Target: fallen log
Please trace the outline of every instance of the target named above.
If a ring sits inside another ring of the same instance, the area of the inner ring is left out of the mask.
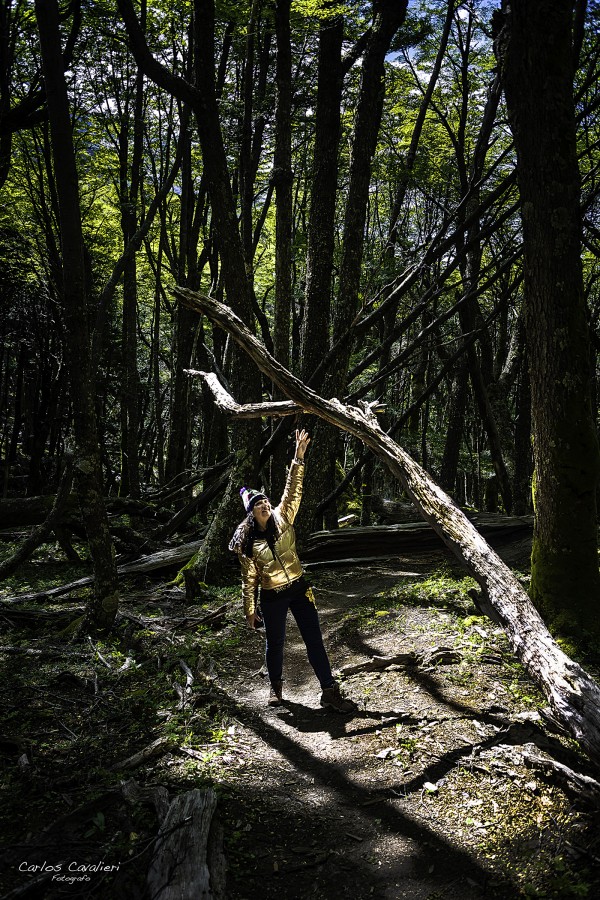
[[[199,540],[157,552],[133,561],[117,566],[117,574],[120,576],[147,572],[184,564],[197,552],[203,542]],[[26,593],[3,599],[0,603],[0,607],[9,607],[11,604],[49,599],[67,594],[93,583],[93,577],[87,576],[67,584],[39,592]]]
[[[225,861],[222,846],[223,832],[214,819],[217,802],[216,794],[210,788],[205,790],[193,789],[175,798],[171,804],[158,834],[147,878],[149,896],[156,900],[181,900],[185,898],[196,898],[204,900],[222,900],[225,896]]]
[[[600,783],[595,779],[581,772],[577,772],[560,761],[540,754],[535,744],[525,744],[520,750],[523,761],[526,765],[542,769],[545,773],[549,773],[569,790],[577,795],[578,799],[585,804],[590,804],[597,808],[600,804]]]
[[[48,610],[37,608],[24,608],[14,605],[9,609],[0,605],[0,609],[3,613],[3,618],[13,626],[16,624],[37,628],[43,624],[51,623],[55,625],[61,622],[63,619],[67,621],[82,614],[84,610],[83,606],[74,606],[63,607],[58,610]]]
[[[46,520],[55,502],[55,494],[45,496],[0,499],[0,530],[17,528],[42,524]],[[108,513],[115,516],[126,514],[163,522],[169,521],[172,515],[169,511],[159,506],[130,498],[108,497],[105,501]],[[78,500],[75,494],[70,493],[65,501],[56,524],[63,526],[81,528],[82,524]]]
[[[367,563],[383,563],[393,560],[397,561],[398,557],[396,553],[386,553],[373,556],[366,556],[342,558],[328,558],[321,560],[313,560],[303,563],[303,567],[307,569],[348,566],[363,566]],[[424,572],[419,572],[403,571],[403,576],[413,576],[416,578],[424,577]],[[432,566],[439,561],[439,555],[431,554],[430,559]],[[418,561],[423,565],[423,557]]]
[[[55,501],[55,494],[46,496],[13,498],[5,498],[0,500],[0,529],[11,529],[38,525],[44,522],[50,513]],[[78,500],[74,494],[69,494],[62,508],[59,523],[67,527],[74,524],[81,526],[81,520]]]
[[[400,500],[392,500],[373,494],[370,499],[372,512],[380,519],[379,525],[414,524],[418,511],[412,503]],[[524,533],[531,533],[533,529],[534,516],[530,515],[520,516],[503,516],[498,514],[486,512],[473,512],[466,510],[465,515],[477,527],[479,531],[496,526],[508,529],[512,527]]]
[[[397,524],[406,523],[414,521],[416,510],[412,503],[395,500],[390,500],[377,495],[372,495],[370,499],[372,513],[379,518],[381,524]]]
[[[179,301],[202,314],[229,333],[269,379],[302,410],[317,415],[358,438],[385,462],[421,514],[478,582],[499,618],[514,653],[547,699],[553,712],[596,765],[600,767],[600,687],[584,669],[564,653],[553,638],[518,580],[452,500],[410,456],[387,434],[381,429],[369,404],[363,403],[358,407],[344,405],[339,400],[322,398],[283,367],[228,307],[189,289],[176,287],[174,292]],[[267,415],[271,404],[263,403],[260,415]]]
[[[446,548],[446,544],[441,537],[427,522],[414,522],[391,525],[351,527],[313,533],[308,537],[302,556],[309,561],[323,559],[335,559],[352,557],[359,558],[363,556],[410,555]],[[510,517],[478,517],[474,520],[480,523],[479,530],[493,547],[532,534],[532,521]]]

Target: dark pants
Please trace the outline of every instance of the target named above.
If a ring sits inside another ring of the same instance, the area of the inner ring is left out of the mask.
[[[308,658],[323,689],[331,687],[334,683],[329,660],[323,642],[316,605],[307,595],[309,587],[303,577],[293,582],[290,586],[281,591],[261,590],[261,608],[265,626],[266,642],[266,665],[271,683],[282,681],[284,646],[288,608],[292,612],[306,646]]]

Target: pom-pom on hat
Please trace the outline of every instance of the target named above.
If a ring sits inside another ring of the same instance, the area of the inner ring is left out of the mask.
[[[242,487],[240,493],[246,512],[251,512],[256,502],[267,498],[265,494],[256,490]]]

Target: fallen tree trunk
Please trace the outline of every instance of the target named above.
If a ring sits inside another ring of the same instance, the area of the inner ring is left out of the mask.
[[[55,503],[55,495],[0,499],[0,530],[41,524],[46,520]],[[168,510],[152,504],[130,498],[113,497],[104,499],[109,515],[120,515],[127,514],[160,522],[168,522],[172,515]],[[57,518],[56,524],[61,526],[82,528],[82,523],[78,499],[75,494],[69,494],[62,505],[60,514]]]
[[[55,502],[55,495],[44,496],[0,499],[0,529],[9,529],[39,525],[44,522],[50,513]],[[75,494],[69,494],[62,508],[58,524],[68,526],[72,524],[82,527],[78,500]]]
[[[283,367],[228,307],[188,289],[176,287],[173,292],[181,302],[203,314],[230,334],[269,379],[301,409],[316,415],[357,437],[387,464],[423,517],[451,549],[481,586],[504,628],[513,651],[546,697],[553,712],[596,765],[600,767],[600,687],[588,673],[560,649],[517,579],[488,544],[465,515],[430,477],[379,425],[368,404],[364,403],[359,407],[346,406],[336,399],[323,399]],[[270,404],[264,403],[260,415],[268,415]]]
[[[390,500],[377,495],[372,495],[370,499],[372,512],[379,518],[378,524],[385,525],[411,524],[415,522],[417,511],[412,503],[400,500]],[[480,531],[491,526],[497,526],[503,528],[509,528],[513,526],[526,532],[532,533],[534,516],[530,515],[518,516],[508,516],[487,512],[472,512],[468,510],[464,514]]]
[[[351,557],[401,555],[429,552],[438,548],[446,550],[446,544],[438,533],[426,522],[411,522],[406,524],[339,528],[334,530],[314,532],[308,537],[303,555],[306,560],[315,561],[325,559],[330,560]],[[495,521],[491,521],[491,517],[485,517],[479,525],[479,530],[492,546],[499,546],[504,543],[530,535],[532,531],[532,522],[509,517],[497,517]]]
[[[118,576],[147,572],[183,564],[191,559],[203,542],[200,540],[157,552],[133,561],[117,566],[117,572]],[[93,579],[90,575],[65,585],[38,592],[17,595],[0,601],[0,606],[23,602],[36,601],[52,598],[66,594],[92,583]]]

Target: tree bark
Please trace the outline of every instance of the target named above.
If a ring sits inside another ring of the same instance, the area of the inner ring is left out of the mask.
[[[317,415],[358,438],[375,452],[399,480],[420,513],[478,582],[499,618],[513,650],[530,676],[546,697],[556,717],[578,741],[596,765],[600,767],[600,687],[585,670],[565,654],[550,635],[539,614],[514,575],[485,541],[465,515],[415,461],[381,429],[367,404],[360,409],[322,398],[281,366],[228,308],[206,297],[176,288],[175,292],[179,300],[205,314],[228,332],[267,376],[273,380],[286,395],[306,411]]]
[[[531,398],[528,369],[526,355],[523,354],[517,387],[515,405],[516,419],[514,431],[514,507],[513,511],[515,515],[526,515],[532,511],[531,485],[532,473],[531,419]]]
[[[464,425],[464,419],[467,406],[468,386],[468,371],[466,359],[462,358],[454,370],[448,405],[447,427],[439,478],[441,487],[448,493],[454,496]]]
[[[582,275],[580,188],[573,89],[572,4],[570,0],[522,0],[504,5],[495,18],[496,53],[500,63],[509,119],[515,143],[524,241],[525,324],[530,372],[534,450],[534,503],[536,519],[532,556],[531,595],[535,604],[561,632],[584,644],[600,637],[600,620],[597,613],[600,590],[598,563],[596,497],[600,466],[597,437],[591,413],[589,331]]]
[[[315,138],[312,171],[306,268],[305,309],[301,329],[301,370],[303,380],[317,390],[321,388],[325,372],[319,368],[329,348],[331,317],[332,280],[335,237],[335,218],[338,175],[338,162],[343,75],[341,54],[344,29],[343,16],[337,16],[321,24],[319,36],[317,99],[315,122]],[[312,528],[321,492],[318,485],[308,485],[297,522],[300,541]],[[330,485],[335,481],[335,460],[331,452],[326,451],[319,480]],[[325,422],[317,421],[313,430],[313,442],[317,448],[326,445],[328,427]],[[335,504],[325,512],[327,523],[331,528],[336,520]]]
[[[291,110],[292,98],[292,63],[290,17],[291,0],[277,0],[275,8],[276,60],[276,95],[274,163],[272,177],[275,187],[276,210],[275,227],[275,297],[273,335],[274,355],[286,368],[290,368],[290,356],[292,305],[292,234],[293,230],[292,213],[292,191],[294,178],[292,168]],[[270,489],[273,496],[280,496],[285,484],[288,447],[284,440],[276,442],[271,463]]]
[[[343,19],[338,16],[321,24],[319,35],[317,98],[315,120],[315,134],[309,219],[306,270],[305,308],[301,339],[301,366],[302,380],[320,391],[322,378],[315,382],[310,381],[329,348],[329,337],[334,241],[336,194],[338,175],[338,155],[340,132],[342,77],[341,55],[343,34]]]
[[[246,267],[229,176],[227,160],[221,129],[215,79],[214,34],[214,0],[195,0],[195,76],[200,98],[194,107],[211,205],[211,211],[222,268],[223,281],[228,302],[233,310],[247,321],[253,324],[252,287]],[[260,445],[260,424],[256,422],[236,423],[232,427],[231,444],[238,448],[229,485],[210,527],[201,552],[186,571],[185,580],[188,598],[196,596],[206,578],[222,580],[230,565],[230,555],[227,549],[228,539],[242,512],[239,497],[240,486],[256,478]],[[245,402],[255,400],[261,396],[260,377],[246,363],[239,353],[234,352],[231,379]]]
[[[121,476],[120,493],[125,496],[130,495],[136,498],[140,496],[139,431],[140,423],[139,400],[139,375],[137,365],[137,329],[138,325],[137,282],[137,264],[135,254],[131,254],[126,262],[123,277],[122,337],[121,350],[122,381],[121,400]],[[143,149],[143,109],[144,75],[139,69],[136,74],[133,105],[133,142],[131,150],[131,164],[129,164],[130,151],[129,142],[129,103],[126,104],[125,118],[119,135],[121,224],[124,249],[128,246],[137,230],[137,210]]]
[[[213,817],[218,802],[215,793],[209,788],[203,791],[194,789],[177,796],[171,803],[158,835],[147,877],[149,895],[157,900],[179,900],[183,898],[196,898],[204,900],[225,900],[225,863],[223,851],[223,829]]]
[[[174,310],[172,353],[173,357],[173,373],[169,413],[169,437],[165,465],[165,477],[168,483],[183,476],[190,459],[189,379],[185,376],[185,369],[191,365],[195,332],[198,324],[186,309],[178,307]],[[194,206],[194,195],[191,170],[191,136],[189,130],[189,108],[183,112],[181,140],[183,145],[182,153],[179,238],[177,279],[179,284],[195,287],[187,281],[187,260],[198,251],[192,235],[192,218]]]
[[[101,489],[102,477],[94,401],[94,375],[91,364],[83,241],[77,172],[68,99],[61,48],[57,0],[36,0],[35,8],[38,25],[50,123],[53,159],[58,195],[62,257],[64,317],[67,361],[70,379],[76,449],[75,480],[94,567],[95,591],[87,611],[87,624],[104,631],[111,629],[118,609],[118,585],[114,551]]]

